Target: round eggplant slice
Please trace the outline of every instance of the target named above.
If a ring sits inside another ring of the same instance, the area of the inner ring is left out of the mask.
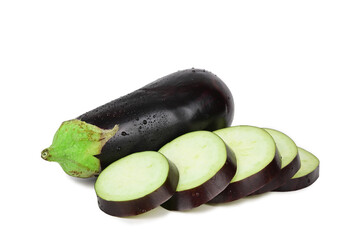
[[[311,153],[301,148],[298,148],[301,163],[301,167],[293,177],[285,182],[282,186],[276,189],[275,191],[292,191],[302,189],[307,187],[314,183],[318,178],[319,176],[319,167],[320,163],[318,158]]]
[[[256,191],[269,182],[279,174],[281,169],[280,157],[274,141],[270,134],[261,128],[249,126],[236,126],[232,127],[221,129],[214,132],[222,138],[225,142],[235,153],[237,160],[237,170],[236,174],[227,188],[209,202],[210,203],[220,203],[233,201],[246,196]]]
[[[216,134],[206,131],[197,131],[182,135],[162,147],[159,152],[163,154],[176,165],[179,172],[179,182],[175,194],[166,202],[162,206],[169,210],[188,210],[199,206],[209,201],[225,189],[235,174],[237,168],[235,155]]]
[[[101,172],[95,184],[95,190],[97,195],[99,208],[109,215],[121,217],[136,215],[146,212],[160,205],[169,199],[174,193],[178,183],[179,175],[176,166],[160,153],[151,151],[146,151],[132,154],[121,159],[113,163]]]
[[[273,138],[279,151],[281,158],[281,171],[279,175],[274,178],[268,183],[260,189],[250,195],[260,194],[271,191],[281,186],[288,180],[300,169],[301,165],[297,147],[293,140],[285,134],[279,131],[273,129],[269,129],[265,128],[265,129]]]

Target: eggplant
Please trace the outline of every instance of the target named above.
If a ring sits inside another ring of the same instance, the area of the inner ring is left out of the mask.
[[[204,131],[195,131],[181,136],[168,143],[158,151],[175,164],[179,172],[179,182],[175,194],[161,206],[167,209],[181,211],[188,210],[199,206],[207,202],[216,196],[226,188],[236,173],[237,167],[236,159],[235,155],[229,147],[224,143],[222,139],[212,132]]]
[[[314,155],[306,150],[302,148],[298,147],[298,150],[300,158],[301,163],[301,167],[296,173],[296,174],[286,181],[283,185],[273,191],[292,191],[302,189],[307,187],[313,184],[319,177],[319,168],[320,162],[318,158]]]
[[[97,195],[99,208],[104,212],[110,215],[120,217],[139,215],[157,207],[172,197],[178,184],[179,176],[176,166],[161,154],[153,151],[147,151],[143,152],[135,153],[116,161],[103,171],[100,174],[95,184],[95,190]]]
[[[291,178],[300,168],[301,166],[300,158],[298,153],[298,149],[296,145],[292,139],[285,134],[279,131],[272,129],[264,128],[273,138],[279,151],[281,158],[281,171],[279,175],[274,178],[268,183],[260,189],[250,195],[260,194],[271,191],[278,188]]]
[[[230,202],[244,197],[251,194],[264,186],[281,173],[281,162],[279,153],[275,143],[271,135],[261,128],[250,126],[234,126],[214,131],[214,132],[223,139],[226,144],[232,149],[236,156],[237,162],[237,171],[230,183],[222,192],[208,202],[209,203],[219,203]]]
[[[136,152],[153,150],[158,151],[161,147],[175,138],[189,132],[199,130],[206,130],[211,131],[230,126],[234,116],[234,104],[231,92],[222,80],[215,75],[207,71],[198,69],[189,69],[179,71],[161,78],[131,93],[92,110],[75,119],[64,122],[55,135],[52,145],[48,148],[42,151],[42,158],[49,161],[58,162],[66,173],[72,176],[84,178],[96,176],[106,167],[115,161],[128,155]]]

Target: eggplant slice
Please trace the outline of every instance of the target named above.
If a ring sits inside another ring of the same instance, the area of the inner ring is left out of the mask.
[[[175,139],[164,146],[158,151],[165,156],[176,165],[179,172],[179,182],[175,194],[166,202],[162,206],[169,210],[188,210],[199,206],[209,201],[225,189],[235,174],[237,168],[235,155],[217,135],[211,132],[205,131],[198,131],[185,134]]]
[[[174,193],[178,183],[179,175],[176,166],[160,153],[151,151],[146,151],[132,154],[113,163],[101,172],[95,184],[95,190],[97,195],[99,208],[109,215],[121,217],[136,215],[146,212],[160,205],[169,199]]]
[[[269,129],[265,128],[265,129],[273,138],[279,151],[281,158],[281,171],[279,175],[273,179],[263,187],[250,195],[260,194],[271,191],[278,188],[282,185],[294,175],[300,169],[301,165],[297,147],[293,140],[285,134],[279,131],[273,129]]]
[[[236,200],[246,196],[256,191],[280,174],[281,166],[280,157],[275,143],[271,135],[261,128],[250,126],[236,126],[232,127],[221,129],[214,132],[222,138],[228,146],[232,149],[236,156],[237,160],[237,170],[236,174],[227,188],[209,202],[210,203],[222,203]]]
[[[311,153],[301,148],[298,148],[301,163],[301,167],[293,177],[285,182],[282,186],[276,189],[275,191],[292,191],[302,189],[307,187],[311,185],[318,179],[319,175],[319,167],[320,163],[318,158]]]

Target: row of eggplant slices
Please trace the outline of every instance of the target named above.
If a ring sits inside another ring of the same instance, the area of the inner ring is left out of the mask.
[[[319,175],[319,161],[312,153],[297,147],[293,140],[283,133],[272,129],[264,129],[252,126],[234,126],[212,132],[206,131],[196,131],[185,134],[164,145],[158,152],[148,151],[131,154],[113,163],[101,172],[95,184],[95,188],[100,209],[110,215],[121,217],[137,215],[144,213],[161,205],[164,209],[181,211],[191,209],[206,203],[215,204],[233,201],[251,195],[259,194],[271,191],[290,191],[304,188],[316,181]]]

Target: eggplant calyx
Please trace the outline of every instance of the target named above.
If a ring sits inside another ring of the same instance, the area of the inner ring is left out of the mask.
[[[88,178],[99,174],[101,170],[100,160],[95,156],[101,153],[102,148],[109,139],[114,136],[119,129],[118,125],[115,125],[113,129],[102,129],[96,126],[77,119],[76,119],[63,122],[54,137],[52,145],[48,148],[44,149],[41,154],[41,157],[45,160],[53,162],[58,162],[66,173],[71,176],[83,178]]]

